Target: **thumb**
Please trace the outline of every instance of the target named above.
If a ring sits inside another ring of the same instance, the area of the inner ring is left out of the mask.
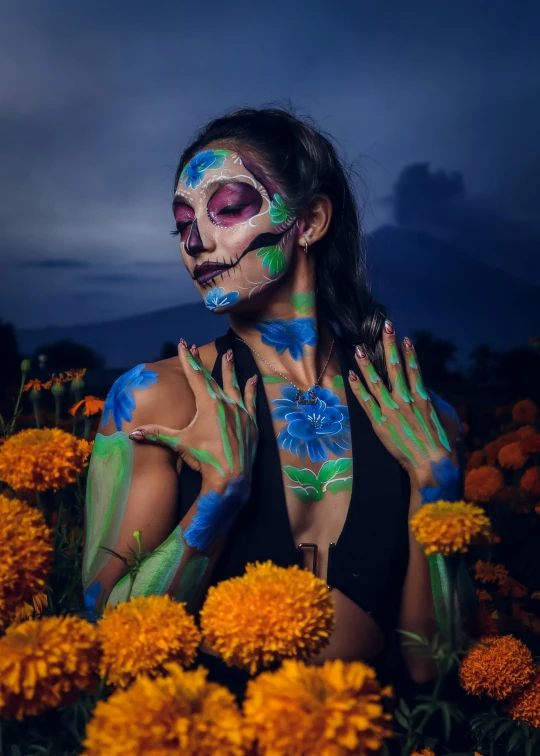
[[[129,438],[137,441],[151,443],[166,446],[174,450],[177,450],[181,442],[178,431],[167,427],[152,424],[150,425],[143,425],[138,427],[129,434]]]

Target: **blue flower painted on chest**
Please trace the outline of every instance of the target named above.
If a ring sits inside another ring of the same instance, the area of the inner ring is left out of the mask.
[[[341,399],[332,390],[315,386],[310,389],[318,397],[315,405],[298,405],[296,400],[297,390],[292,386],[280,386],[281,399],[273,400],[272,418],[276,420],[285,420],[288,424],[280,430],[277,438],[280,448],[304,459],[307,454],[313,463],[328,461],[330,451],[339,456],[343,450],[351,449],[351,440],[348,407],[340,403]]]
[[[122,420],[129,422],[132,418],[132,413],[135,408],[135,400],[133,394],[133,390],[146,388],[154,384],[158,379],[158,373],[148,369],[144,369],[145,363],[140,363],[119,377],[113,384],[106,398],[102,419],[102,425],[105,426],[109,421],[111,413],[112,414],[116,428],[119,432],[122,428]]]
[[[206,172],[209,168],[216,169],[223,166],[225,158],[229,153],[227,150],[204,150],[195,155],[183,169],[180,176],[180,181],[184,182],[187,188],[196,188],[202,181]]]
[[[273,319],[254,324],[256,328],[262,335],[261,339],[263,344],[274,347],[280,356],[288,349],[293,359],[297,361],[302,358],[304,345],[315,346],[317,342],[314,319],[309,317],[287,320]]]
[[[216,287],[208,292],[204,301],[207,308],[213,311],[219,308],[231,305],[237,302],[240,297],[240,293],[237,291],[232,291],[225,293],[225,290],[221,287]]]

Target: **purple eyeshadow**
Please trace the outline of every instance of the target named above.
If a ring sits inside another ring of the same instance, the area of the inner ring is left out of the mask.
[[[208,203],[208,215],[215,224],[221,226],[231,226],[244,221],[257,214],[262,206],[262,198],[260,194],[252,185],[242,182],[231,182],[217,190]]]

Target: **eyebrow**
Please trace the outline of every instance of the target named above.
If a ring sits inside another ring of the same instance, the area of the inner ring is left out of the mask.
[[[232,183],[249,183],[241,180],[237,177],[220,177],[211,182],[210,186],[211,188],[218,187]],[[173,200],[173,205],[178,204],[184,203],[186,199],[183,195],[179,193],[175,193]],[[255,177],[258,181],[257,177]]]

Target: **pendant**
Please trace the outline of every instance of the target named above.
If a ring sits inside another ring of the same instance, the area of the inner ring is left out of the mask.
[[[297,391],[296,396],[296,401],[298,408],[302,405],[307,405],[314,406],[317,402],[317,397],[310,387],[306,392]]]

